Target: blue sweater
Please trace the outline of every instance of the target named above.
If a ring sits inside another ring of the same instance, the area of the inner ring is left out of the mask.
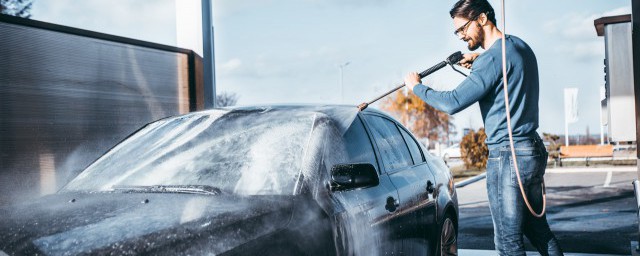
[[[479,56],[473,63],[470,75],[457,87],[451,91],[437,91],[420,83],[414,87],[413,92],[428,104],[439,110],[453,115],[478,101],[479,104],[487,136],[486,142],[489,147],[495,147],[508,142],[507,118],[505,114],[504,92],[502,74],[501,39],[498,39],[492,46]],[[536,131],[538,127],[539,111],[538,107],[539,93],[539,83],[537,61],[532,49],[522,40],[514,36],[506,35],[507,76],[508,82],[508,92],[514,141],[519,141],[536,136]]]

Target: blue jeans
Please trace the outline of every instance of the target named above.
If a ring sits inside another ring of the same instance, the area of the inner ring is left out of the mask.
[[[533,216],[526,206],[520,191],[512,158],[510,147],[508,143],[506,145],[490,146],[487,167],[487,188],[494,229],[494,243],[499,255],[525,255],[523,239],[523,233],[537,249],[541,255],[563,255],[557,240],[550,229],[545,215],[540,218]],[[535,135],[535,137],[527,140],[515,142],[516,157],[522,183],[529,202],[536,213],[540,213],[542,206],[542,185],[548,154],[539,136]]]

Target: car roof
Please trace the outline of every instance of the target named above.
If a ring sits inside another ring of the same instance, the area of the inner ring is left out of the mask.
[[[370,107],[362,111],[358,111],[356,106],[352,105],[308,104],[291,104],[287,105],[281,104],[274,104],[272,105],[236,106],[209,109],[192,112],[180,115],[166,117],[155,121],[163,121],[187,117],[206,115],[225,115],[229,113],[254,112],[287,111],[295,111],[317,113],[325,115],[333,121],[333,122],[341,132],[346,131],[352,123],[354,114],[365,113],[374,113],[396,120],[387,114],[374,108]]]
[[[199,111],[191,113],[201,113],[206,114],[207,112],[226,111],[230,112],[235,111],[247,111],[251,112],[256,111],[282,110],[318,112],[325,114],[333,118],[339,113],[345,111],[355,110],[358,106],[351,105],[317,104],[274,104],[272,105],[261,105],[239,106],[225,107]],[[373,107],[369,107],[360,113],[376,113],[381,115],[388,116],[387,114]]]

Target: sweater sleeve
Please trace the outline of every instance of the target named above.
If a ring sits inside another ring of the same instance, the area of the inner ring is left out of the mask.
[[[493,89],[499,83],[501,75],[497,68],[495,59],[492,55],[478,57],[473,65],[470,75],[459,85],[453,91],[437,91],[420,83],[414,87],[413,92],[424,101],[428,104],[439,110],[449,114],[455,114],[480,100],[485,94]]]

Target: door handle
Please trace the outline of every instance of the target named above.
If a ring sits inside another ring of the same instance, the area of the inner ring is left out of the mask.
[[[426,189],[428,193],[434,193],[435,190],[434,185],[431,181],[427,181],[427,184]]]
[[[389,196],[386,201],[385,209],[389,211],[390,212],[394,212],[399,206],[399,201],[390,196]]]

